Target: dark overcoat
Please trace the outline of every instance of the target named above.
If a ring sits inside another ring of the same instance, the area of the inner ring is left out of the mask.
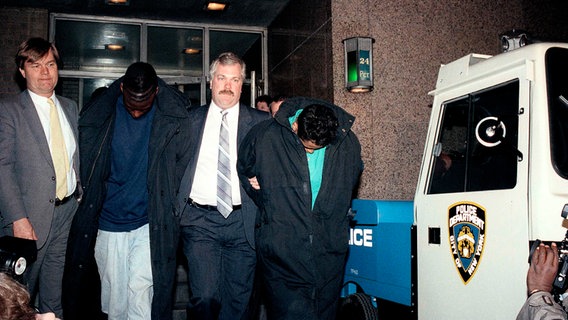
[[[180,181],[189,159],[189,118],[188,114],[189,100],[177,90],[159,79],[159,89],[149,144],[149,158],[147,178],[147,185],[149,197],[148,208],[153,285],[152,320],[172,319],[173,291],[175,282],[177,249],[179,240],[179,216],[175,209],[175,205]],[[64,316],[66,320],[81,319],[97,319],[100,314],[100,282],[94,255],[94,249],[98,228],[98,220],[106,193],[105,181],[110,175],[110,155],[115,115],[116,101],[121,94],[120,89],[121,79],[117,79],[100,97],[85,106],[80,115],[79,124],[79,145],[81,153],[81,178],[85,179],[83,199],[73,221],[68,243],[63,292]]]
[[[353,195],[363,168],[360,143],[351,129],[355,118],[339,107],[325,101],[299,97],[288,99],[283,103],[274,120],[265,121],[251,130],[241,145],[239,152],[238,169],[241,181],[245,189],[258,205],[260,212],[256,237],[260,266],[264,281],[268,287],[267,293],[273,300],[272,309],[282,308],[285,313],[311,299],[316,307],[309,310],[299,310],[296,314],[304,319],[332,319],[339,296],[345,261],[348,249],[349,223],[348,215]],[[339,121],[339,126],[336,139],[326,147],[321,187],[312,209],[312,196],[306,151],[298,136],[292,131],[289,119],[298,110],[315,103],[325,105],[333,110]],[[247,179],[251,177],[257,177],[261,190],[253,190]],[[306,299],[295,299],[300,291]],[[281,316],[270,313],[277,319]],[[310,310],[316,310],[314,315]]]

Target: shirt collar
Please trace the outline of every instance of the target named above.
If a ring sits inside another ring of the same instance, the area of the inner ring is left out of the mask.
[[[220,108],[219,106],[215,104],[212,100],[210,106],[215,109],[219,111],[219,113],[223,113],[221,112],[226,111],[228,114],[233,113],[233,110],[237,110],[240,104],[238,101],[236,104],[229,108],[225,109]]]
[[[50,97],[57,106],[57,100],[54,92],[49,98],[48,98],[39,95],[29,90],[28,91],[28,92],[31,98],[34,103],[47,104],[47,101]]]
[[[220,120],[222,112],[227,112],[227,118],[230,119],[234,119],[238,118],[240,102],[229,108],[225,109],[223,109],[219,107],[212,101],[211,101],[209,113],[210,112],[214,113],[218,115]]]

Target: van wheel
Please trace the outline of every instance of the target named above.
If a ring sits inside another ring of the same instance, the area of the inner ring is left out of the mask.
[[[340,301],[340,305],[337,320],[378,320],[378,310],[372,303],[370,296],[363,293],[354,293],[344,298]]]

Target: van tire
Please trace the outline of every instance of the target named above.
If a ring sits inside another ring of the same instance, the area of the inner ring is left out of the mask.
[[[338,314],[337,320],[379,320],[377,307],[375,307],[372,302],[371,297],[363,293],[354,293],[342,299],[341,298]]]

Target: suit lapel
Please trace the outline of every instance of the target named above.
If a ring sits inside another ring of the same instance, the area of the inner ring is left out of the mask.
[[[190,127],[191,133],[190,137],[191,141],[191,146],[189,152],[193,155],[190,159],[181,181],[179,190],[178,201],[180,208],[180,213],[182,212],[185,206],[184,200],[189,194],[192,185],[197,163],[204,130],[205,123],[207,115],[209,109],[209,105],[197,107],[199,109],[194,112],[190,112]]]
[[[238,140],[237,148],[237,150],[248,132],[254,124],[254,122],[249,110],[249,107],[243,104],[239,104],[239,118],[238,123],[237,142]]]
[[[191,177],[193,177],[195,173],[198,158],[201,145],[202,144],[205,125],[209,108],[209,104],[200,110],[200,112],[195,115],[192,122],[192,126],[194,129],[195,136],[199,138],[196,141],[193,145],[195,149],[191,150],[194,155],[191,165]]]
[[[43,156],[50,165],[53,166],[51,155],[49,148],[48,142],[40,120],[35,107],[31,98],[26,89],[21,95],[21,101],[22,113],[26,123],[27,123],[31,133],[32,133],[34,139],[39,147],[41,152]]]

